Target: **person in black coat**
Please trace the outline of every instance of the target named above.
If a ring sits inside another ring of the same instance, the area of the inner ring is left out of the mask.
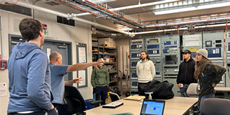
[[[184,61],[180,64],[179,69],[178,75],[177,76],[177,80],[178,88],[180,89],[181,97],[187,97],[187,93],[186,92],[188,87],[190,83],[196,83],[196,81],[194,77],[195,66],[195,62],[192,58],[191,55],[191,51],[187,50],[186,50],[183,52],[184,56]]]

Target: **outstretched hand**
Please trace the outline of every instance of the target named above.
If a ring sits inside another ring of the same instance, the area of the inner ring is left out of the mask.
[[[74,83],[80,83],[81,80],[82,82],[82,77],[80,77],[72,80],[74,80]]]
[[[97,62],[93,62],[95,63],[94,66],[96,68],[99,70],[98,65],[105,63],[103,61],[99,61]]]

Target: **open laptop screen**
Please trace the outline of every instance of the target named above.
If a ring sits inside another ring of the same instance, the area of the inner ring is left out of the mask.
[[[140,115],[163,115],[164,108],[165,104],[165,101],[148,100],[144,100],[142,106]]]

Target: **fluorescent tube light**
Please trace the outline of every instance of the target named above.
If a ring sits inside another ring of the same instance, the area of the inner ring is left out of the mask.
[[[167,10],[162,11],[158,11],[154,12],[156,16],[157,15],[167,14],[174,13],[183,12],[197,10],[205,9],[216,8],[221,7],[230,6],[230,2],[224,2],[220,3],[210,4],[197,6],[197,8],[195,7],[189,7],[177,9]]]
[[[215,8],[220,7],[229,6],[230,4],[230,2],[225,2],[221,3],[217,3],[213,4],[201,5],[196,8],[198,9],[204,9]]]
[[[196,7],[185,7],[187,8],[182,8],[169,10],[159,11],[154,12],[156,16],[157,15],[167,14],[174,13],[183,12],[188,11],[197,10]]]

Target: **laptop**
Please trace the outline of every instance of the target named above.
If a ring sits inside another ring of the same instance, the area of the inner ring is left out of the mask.
[[[140,115],[163,115],[165,105],[165,101],[161,101],[151,100],[144,99],[141,110]]]

